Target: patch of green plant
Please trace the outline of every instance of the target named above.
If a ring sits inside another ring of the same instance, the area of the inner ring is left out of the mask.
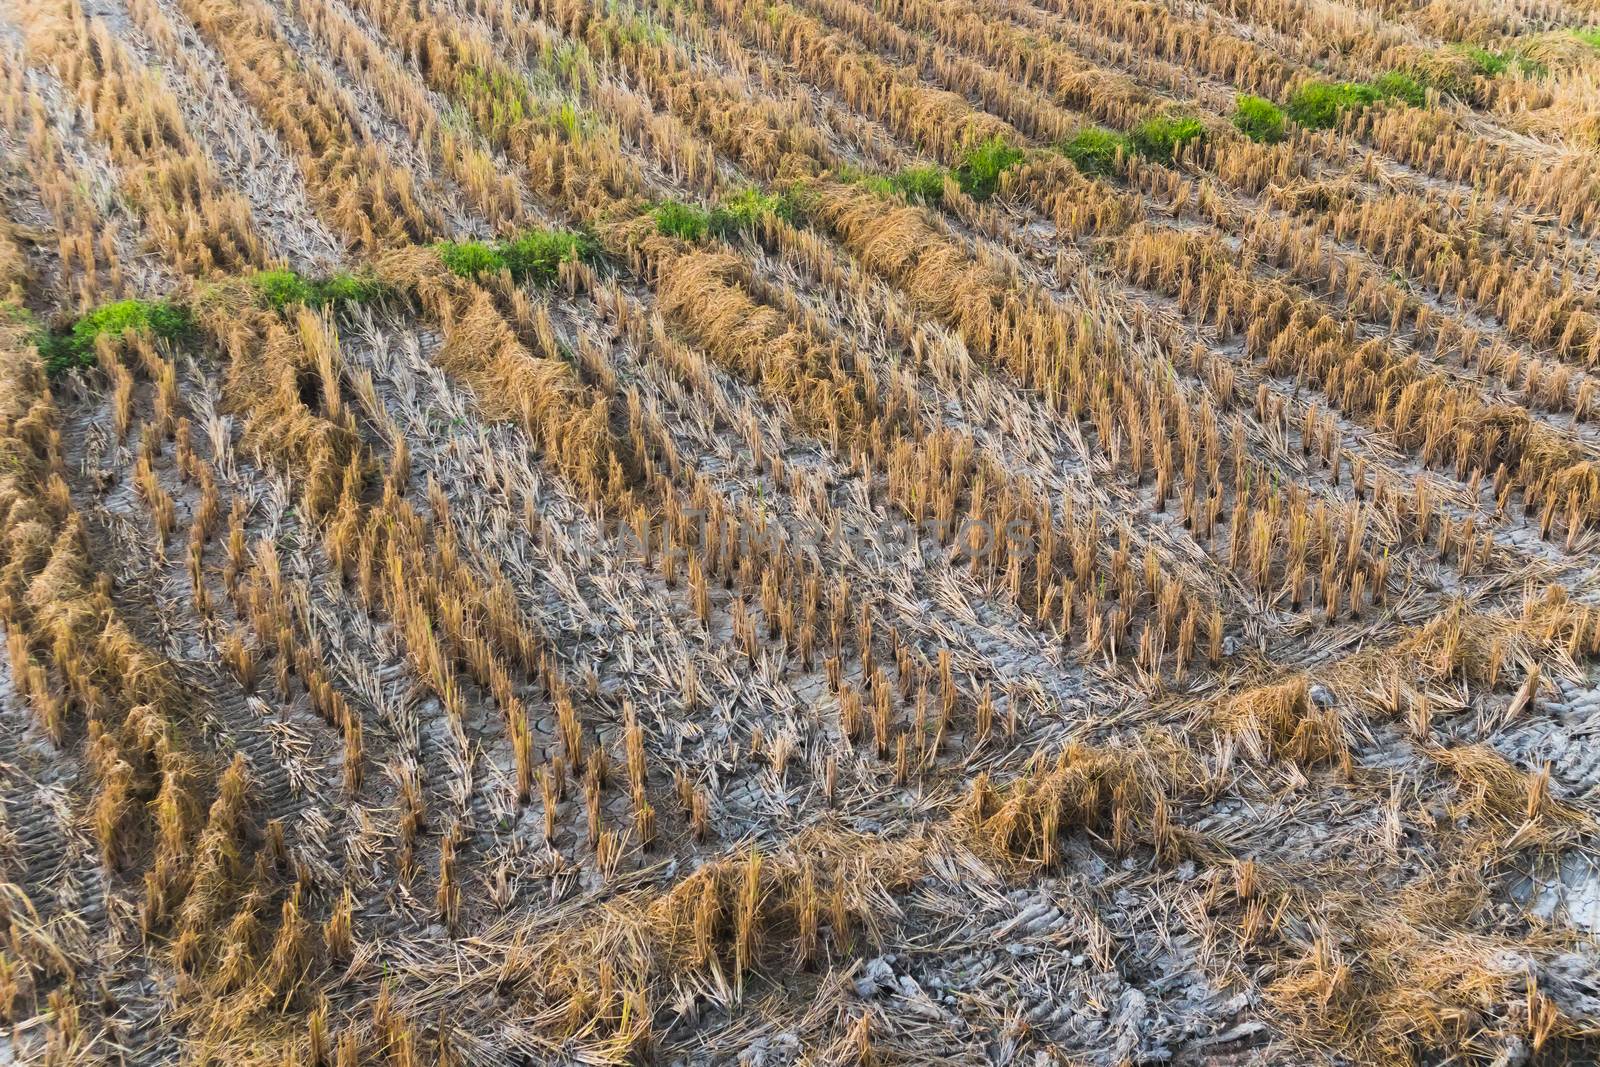
[[[1159,163],[1170,164],[1175,161],[1179,150],[1184,144],[1202,139],[1206,132],[1203,124],[1197,118],[1178,116],[1154,116],[1141,122],[1128,132],[1129,142],[1136,152]]]
[[[1424,107],[1427,103],[1427,85],[1417,72],[1408,70],[1391,70],[1378,78],[1373,86],[1383,98],[1399,100],[1413,107]]]
[[[576,106],[572,102],[568,101],[562,103],[557,110],[555,118],[557,123],[569,140],[578,140],[582,127],[582,118]]]
[[[562,83],[571,84],[581,71],[587,71],[593,64],[592,57],[586,45],[581,42],[566,40],[561,43],[550,53],[549,64],[554,68]]]
[[[756,187],[746,187],[708,210],[697,205],[668,201],[657,204],[652,213],[658,232],[695,243],[709,236],[730,239],[753,232],[765,218],[774,216],[790,222],[801,216],[800,207],[792,189],[781,193],[764,193]]]
[[[1292,93],[1285,105],[1285,113],[1298,124],[1311,129],[1323,129],[1335,126],[1343,114],[1349,111],[1369,106],[1381,98],[1379,90],[1365,83],[1312,81],[1303,84]]]
[[[1092,177],[1112,177],[1116,175],[1119,155],[1124,158],[1132,154],[1133,148],[1127,136],[1100,127],[1085,127],[1061,146],[1061,150],[1082,174]]]
[[[316,283],[314,287],[314,299],[319,306],[369,303],[380,298],[388,291],[388,287],[373,277],[357,275],[346,272],[340,272]]]
[[[1498,52],[1471,45],[1461,46],[1460,52],[1470,64],[1475,74],[1490,78],[1497,77],[1511,66],[1512,58],[1510,53],[1502,51]]]
[[[667,36],[666,30],[646,12],[641,12],[631,6],[610,0],[603,6],[607,16],[615,20],[618,36],[631,43],[659,45],[665,43]]]
[[[1251,140],[1264,144],[1275,144],[1284,140],[1285,115],[1282,109],[1263,97],[1243,93],[1237,99],[1235,112],[1232,118],[1233,125]]]
[[[862,186],[884,197],[900,196],[908,200],[937,204],[942,201],[946,171],[934,165],[908,167],[889,175],[870,175],[848,166],[841,167],[838,173],[840,180]]]
[[[186,307],[166,300],[150,300],[128,299],[103,306],[81,317],[74,325],[71,332],[74,338],[87,346],[92,346],[95,339],[104,334],[119,336],[130,331],[147,330],[159,339],[177,340],[187,333],[193,324],[192,315]]]
[[[175,341],[185,336],[193,327],[193,318],[188,308],[166,300],[129,299],[105,305],[80,317],[67,330],[39,335],[37,345],[47,370],[53,375],[69,370],[93,365],[95,340],[102,335],[119,337],[130,331],[146,331],[160,339]]]
[[[813,215],[820,202],[820,196],[814,188],[799,182],[791,184],[780,192],[781,209],[780,215],[789,222],[797,224],[802,223]]]
[[[1024,158],[1024,153],[998,136],[968,150],[954,174],[962,190],[974,199],[985,200],[992,196],[997,189],[1001,174],[1020,163]]]
[[[252,277],[251,281],[261,299],[268,305],[280,311],[297,304],[312,305],[314,298],[313,284],[295,271],[287,269],[260,271]]]
[[[891,198],[898,194],[891,175],[861,175],[851,179],[845,179],[852,183],[866,189],[883,198]]]
[[[1546,64],[1530,58],[1521,47],[1503,50],[1493,50],[1471,44],[1460,44],[1452,47],[1450,51],[1466,60],[1474,75],[1490,78],[1496,78],[1512,69],[1530,77],[1543,77],[1549,73]],[[1435,84],[1442,91],[1452,91],[1450,87]],[[1453,95],[1466,95],[1458,92]]]
[[[711,221],[709,212],[699,206],[679,203],[675,201],[665,201],[654,208],[652,215],[659,233],[690,242],[697,242],[703,239],[709,231]]]
[[[524,100],[530,95],[529,86],[520,82],[513,76],[499,69],[488,71],[478,68],[472,68],[461,74],[458,80],[459,92],[479,114],[481,123],[494,135],[502,135],[528,116]]]
[[[890,178],[893,189],[907,199],[935,204],[941,201],[944,193],[945,171],[937,165],[906,167]]]
[[[861,187],[885,198],[894,196],[897,191],[894,185],[893,175],[874,175],[847,163],[840,165],[834,175],[842,182]]]
[[[499,244],[498,250],[506,268],[516,282],[531,281],[540,285],[549,285],[557,280],[561,262],[593,259],[599,248],[589,235],[572,231],[556,230],[533,230]]]
[[[790,204],[780,194],[764,194],[754,187],[750,187],[723,201],[710,212],[708,223],[709,231],[726,239],[740,234],[752,232],[766,216],[776,216],[792,222]]]
[[[594,240],[586,234],[561,230],[531,230],[512,238],[492,243],[480,241],[444,242],[436,246],[441,261],[453,274],[468,278],[508,271],[515,282],[531,281],[544,286],[557,280],[560,262],[569,260],[592,259],[598,250]]]
[[[262,301],[279,312],[296,305],[318,308],[329,306],[371,302],[386,293],[386,287],[375,279],[342,272],[323,278],[307,278],[292,269],[279,269],[257,272],[250,280]]]
[[[768,2],[761,9],[767,23],[775,31],[781,31],[787,20],[797,14],[796,10],[791,4],[784,2]]]
[[[473,240],[459,242],[451,241],[443,242],[435,247],[446,269],[459,276],[469,278],[496,273],[505,267],[505,260],[497,248],[485,242]]]
[[[1600,27],[1573,29],[1573,35],[1582,42],[1596,49],[1600,49]]]

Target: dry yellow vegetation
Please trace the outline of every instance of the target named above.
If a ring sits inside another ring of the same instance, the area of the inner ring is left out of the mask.
[[[751,1064],[1588,1064],[1600,1057],[1600,249],[1600,6],[1580,0],[39,0],[0,8],[0,1061],[47,1064]]]

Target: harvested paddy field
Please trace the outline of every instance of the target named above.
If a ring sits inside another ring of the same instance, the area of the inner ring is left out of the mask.
[[[1600,1059],[1600,0],[0,0],[0,1062],[52,1065],[1082,1065],[1571,1065]]]

